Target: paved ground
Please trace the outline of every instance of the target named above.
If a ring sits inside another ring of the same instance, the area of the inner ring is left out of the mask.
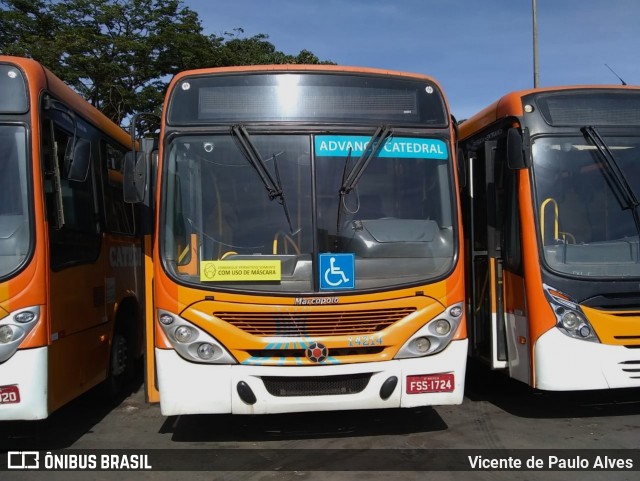
[[[406,410],[386,410],[237,417],[225,415],[162,417],[158,406],[145,404],[140,381],[134,384],[129,395],[114,407],[105,405],[93,391],[73,402],[42,422],[11,422],[0,424],[0,457],[8,450],[128,449],[141,453],[147,449],[185,450],[164,452],[162,462],[188,462],[196,469],[205,469],[214,461],[229,470],[212,472],[83,472],[0,472],[0,479],[154,479],[222,479],[226,480],[319,479],[380,480],[385,479],[544,480],[640,480],[640,389],[579,393],[541,393],[473,365],[468,373],[467,394],[463,405]],[[508,458],[510,449],[527,458],[531,455],[547,458],[554,455],[568,463],[599,453],[620,456],[635,455],[634,471],[551,471],[503,472],[486,469],[475,471],[434,471],[424,466],[441,466],[468,461],[467,455]],[[405,471],[416,468],[424,471]],[[446,449],[439,453],[432,449]]]

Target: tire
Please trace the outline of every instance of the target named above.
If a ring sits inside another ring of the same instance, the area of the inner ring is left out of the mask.
[[[104,383],[104,392],[106,397],[109,402],[116,401],[122,395],[131,371],[130,367],[132,363],[130,354],[131,347],[127,338],[123,333],[116,331],[113,337],[109,357],[109,363],[107,377]]]

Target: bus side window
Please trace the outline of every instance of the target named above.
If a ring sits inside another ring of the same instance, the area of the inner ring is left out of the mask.
[[[125,153],[121,148],[117,148],[103,140],[100,149],[104,164],[106,164],[107,174],[107,178],[104,193],[105,211],[107,227],[111,232],[133,235],[135,231],[134,206],[124,202],[123,187],[123,161]]]
[[[54,120],[52,127],[50,122],[44,122],[42,134],[43,155],[47,173],[45,180],[45,192],[50,231],[51,251],[51,265],[54,270],[78,263],[93,262],[99,254],[100,242],[96,216],[96,202],[93,179],[93,169],[89,168],[89,173],[85,181],[69,180],[65,174],[65,154],[68,144],[73,141],[73,134],[58,125]],[[64,222],[62,226],[56,226],[54,221],[56,217],[56,195],[52,170],[56,162],[60,173],[60,185],[62,200],[62,209]],[[86,149],[87,155],[91,155],[90,149]]]

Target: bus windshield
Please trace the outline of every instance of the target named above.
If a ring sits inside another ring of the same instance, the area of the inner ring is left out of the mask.
[[[23,126],[9,125],[0,125],[0,270],[0,278],[5,278],[21,266],[26,259],[29,249],[30,231],[29,222],[26,143],[26,131]]]
[[[357,164],[370,137],[359,135],[266,134],[253,132],[242,136],[261,160],[252,160],[231,127],[227,132],[214,135],[186,135],[173,138],[167,148],[166,183],[161,255],[168,272],[180,281],[218,288],[284,293],[327,291],[342,282],[342,276],[323,283],[319,257],[339,253],[352,256],[355,272],[354,290],[389,288],[432,280],[446,274],[453,266],[456,234],[449,154],[445,140],[431,137],[391,137],[360,172],[348,193],[339,195],[345,179]],[[227,277],[222,272],[235,261],[277,262],[281,273],[275,278],[266,279],[243,275]]]
[[[636,207],[627,199],[635,193],[640,196],[640,137],[607,135],[602,137],[628,185],[628,190],[617,178],[612,166],[588,136],[541,138],[534,141],[533,148],[534,176],[539,225],[545,260],[551,269],[570,275],[601,277],[640,277],[638,227],[634,216]]]

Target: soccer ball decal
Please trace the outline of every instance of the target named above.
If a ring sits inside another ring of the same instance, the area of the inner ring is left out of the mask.
[[[311,361],[316,363],[320,363],[327,359],[328,353],[328,349],[322,344],[314,342],[306,350],[306,357]]]

